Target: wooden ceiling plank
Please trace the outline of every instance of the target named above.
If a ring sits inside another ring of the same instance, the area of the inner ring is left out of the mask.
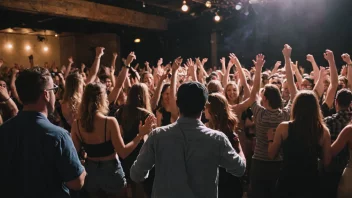
[[[92,21],[97,21],[101,22],[125,25],[137,27],[142,28],[158,30],[167,30],[168,22],[166,18],[158,16],[135,11],[123,8],[95,3],[82,0],[62,0],[58,1],[54,0],[0,0],[0,6],[5,8],[23,12],[40,13],[57,16],[85,19]]]

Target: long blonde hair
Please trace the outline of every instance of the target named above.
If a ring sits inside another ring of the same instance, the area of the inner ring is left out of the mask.
[[[78,113],[79,106],[82,98],[81,93],[79,93],[79,88],[83,83],[83,79],[81,75],[77,73],[73,73],[69,75],[68,76],[65,83],[65,88],[62,101],[63,103],[67,103],[70,109],[73,113]]]
[[[103,113],[103,114],[107,115],[109,109],[108,106],[107,96],[106,92],[106,88],[104,84],[97,82],[99,83],[91,83],[87,85],[84,91],[81,104],[79,113],[81,122],[81,127],[85,129],[88,132],[92,132],[94,129],[94,119],[97,112]]]

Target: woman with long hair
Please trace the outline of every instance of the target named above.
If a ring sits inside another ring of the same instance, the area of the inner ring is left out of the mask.
[[[144,122],[145,118],[153,114],[151,110],[150,97],[147,85],[143,83],[137,83],[132,86],[129,91],[126,104],[122,107],[116,112],[116,119],[118,120],[122,136],[125,143],[131,142],[140,132],[138,125],[142,122]],[[127,156],[122,161],[122,166],[126,174],[126,178],[129,185],[130,183],[133,197],[137,197],[141,194],[143,194],[143,190],[141,190],[141,186],[133,182],[130,178],[130,168],[136,159],[142,146],[144,142],[142,138],[137,144],[136,148]]]
[[[318,176],[318,158],[321,158],[324,165],[327,166],[331,160],[331,140],[329,132],[324,123],[318,100],[313,91],[300,91],[294,99],[290,115],[291,117],[289,122],[283,122],[275,129],[270,129],[268,132],[268,154],[269,158],[274,159],[281,147],[283,150],[283,167],[277,182],[277,193],[278,197],[298,197],[302,198],[315,197],[317,192]]]
[[[340,180],[337,193],[337,197],[340,198],[348,198],[352,197],[352,190],[350,186],[352,182],[352,161],[351,163],[352,157],[352,122],[344,128],[340,133],[338,137],[334,143],[332,145],[332,155],[335,156],[337,155],[347,147],[349,152],[349,162],[343,172]]]
[[[209,122],[207,123],[209,128],[223,132],[229,139],[232,145],[239,154],[245,159],[238,137],[235,131],[238,123],[236,115],[231,111],[227,100],[222,94],[218,93],[214,93],[209,95],[205,110],[205,115]],[[222,168],[219,168],[219,182],[218,186],[219,192],[219,198],[231,197],[242,197],[243,193],[242,185],[240,179],[226,172],[226,170]]]
[[[73,123],[71,133],[76,150],[79,152],[82,146],[88,155],[84,165],[89,176],[86,177],[84,189],[93,197],[117,197],[126,184],[125,176],[118,157],[125,158],[132,153],[144,136],[150,132],[155,124],[155,118],[151,116],[146,117],[144,125],[140,122],[138,132],[131,141],[127,144],[124,143],[117,121],[114,117],[110,117],[106,116],[108,112],[108,100],[105,86],[100,83],[92,83],[87,85],[84,91],[81,104],[79,110],[79,115],[77,121]]]
[[[62,126],[69,131],[71,130],[71,126],[74,120],[77,118],[79,106],[81,102],[84,87],[84,83],[82,75],[77,72],[76,72],[69,75],[68,76],[65,82],[65,87],[63,97],[59,104],[58,102],[56,105],[56,109],[60,117]]]

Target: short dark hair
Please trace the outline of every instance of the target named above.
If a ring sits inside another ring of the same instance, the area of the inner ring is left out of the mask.
[[[34,68],[23,70],[25,71],[20,72],[17,78],[15,83],[18,94],[21,101],[24,105],[36,103],[42,93],[45,89],[48,83],[51,76],[48,70],[42,67],[32,67]]]
[[[181,85],[178,90],[177,95],[177,105],[179,108],[181,114],[186,117],[195,117],[200,115],[204,108],[208,98],[208,92],[206,88],[203,84],[196,82],[189,82]]]
[[[277,86],[276,85],[266,84],[264,88],[264,95],[268,101],[269,102],[269,106],[274,109],[282,108],[282,101],[280,92]]]
[[[110,79],[111,80],[110,76],[109,76],[105,74],[101,74],[103,75],[99,75],[101,76],[99,77],[101,81],[101,82],[105,83],[107,79]]]
[[[337,93],[336,98],[337,104],[338,104],[340,108],[349,108],[351,104],[352,100],[352,92],[349,90],[344,88],[344,89],[339,90]]]

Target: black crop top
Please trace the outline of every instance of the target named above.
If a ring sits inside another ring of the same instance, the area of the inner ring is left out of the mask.
[[[115,149],[114,148],[111,140],[107,141],[106,140],[106,133],[107,117],[105,120],[105,130],[104,135],[105,133],[105,139],[104,137],[105,142],[98,144],[85,144],[80,133],[79,124],[77,119],[77,122],[78,131],[81,141],[82,145],[88,157],[105,157],[111,155],[115,153]]]

